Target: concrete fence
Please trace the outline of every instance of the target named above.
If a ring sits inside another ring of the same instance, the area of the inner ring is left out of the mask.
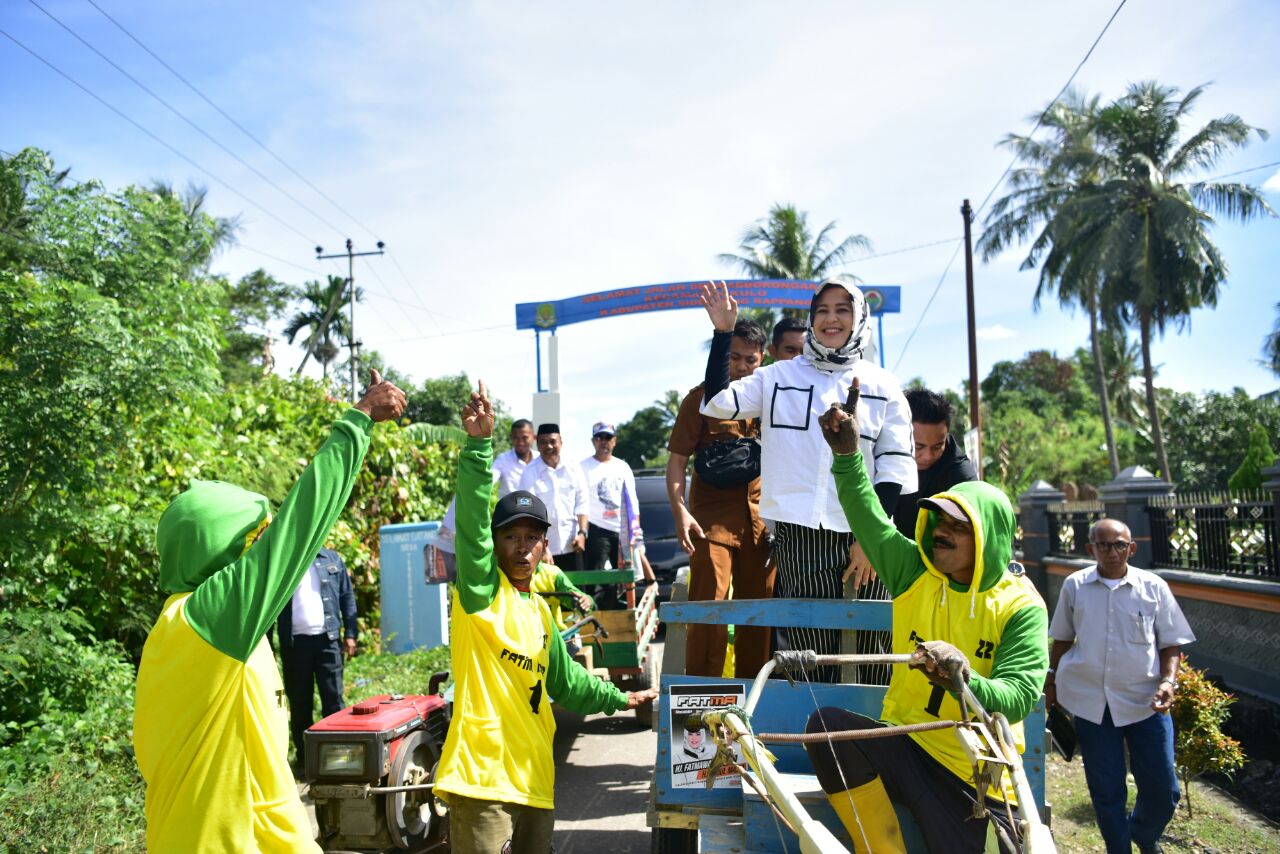
[[[1220,496],[1184,501],[1175,495],[1174,486],[1139,467],[1130,467],[1100,489],[1100,502],[1067,504],[1064,494],[1041,480],[1018,497],[1023,562],[1052,614],[1063,579],[1072,572],[1092,565],[1084,550],[1088,525],[1101,516],[1119,519],[1129,526],[1138,548],[1131,565],[1153,570],[1169,583],[1198,639],[1184,651],[1193,664],[1219,676],[1230,688],[1280,703],[1280,514],[1280,464],[1266,470],[1262,500],[1238,500]],[[1173,568],[1190,565],[1197,569]]]

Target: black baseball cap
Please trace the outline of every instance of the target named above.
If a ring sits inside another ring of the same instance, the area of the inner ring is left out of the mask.
[[[492,517],[492,529],[497,530],[518,519],[525,518],[531,519],[549,528],[550,524],[545,504],[537,497],[528,491],[515,491],[500,499],[494,509]]]

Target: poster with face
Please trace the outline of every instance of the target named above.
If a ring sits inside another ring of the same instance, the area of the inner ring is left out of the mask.
[[[674,685],[670,686],[671,740],[671,774],[673,788],[705,788],[708,769],[716,753],[717,746],[704,721],[704,713],[744,704],[746,695],[745,685],[739,683],[716,685]],[[713,788],[741,788],[741,780],[735,769],[727,765],[719,769]],[[742,763],[743,759],[740,748],[733,745],[735,761]]]

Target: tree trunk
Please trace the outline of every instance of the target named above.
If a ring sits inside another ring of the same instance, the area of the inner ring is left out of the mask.
[[[1091,344],[1100,395],[1100,400],[1111,473],[1113,479],[1119,475],[1118,455],[1116,445],[1108,390],[1099,337],[1099,328],[1097,314],[1097,302],[1096,293],[1090,292],[1088,304]]]
[[[1172,477],[1164,444],[1154,385],[1154,376],[1150,348],[1151,319],[1148,311],[1142,311],[1139,317],[1145,393],[1152,438],[1155,449],[1159,476],[1167,481],[1172,482]]]

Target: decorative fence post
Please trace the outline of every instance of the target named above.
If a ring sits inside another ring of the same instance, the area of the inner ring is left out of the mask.
[[[1150,498],[1172,494],[1174,488],[1173,484],[1156,477],[1144,468],[1136,465],[1125,469],[1112,481],[1102,486],[1099,491],[1108,518],[1118,519],[1127,525],[1138,547],[1131,564],[1143,568],[1153,568],[1155,555],[1153,548],[1152,523],[1148,505]]]
[[[1280,458],[1275,463],[1261,472],[1264,479],[1262,486],[1263,491],[1270,493],[1273,504],[1273,511],[1270,529],[1267,533],[1269,547],[1267,553],[1270,570],[1274,574],[1280,574]]]
[[[1043,596],[1048,597],[1048,582],[1043,560],[1050,550],[1050,539],[1048,507],[1063,502],[1067,496],[1043,480],[1038,480],[1018,497],[1019,513],[1019,523],[1022,530],[1022,561],[1029,577]]]

